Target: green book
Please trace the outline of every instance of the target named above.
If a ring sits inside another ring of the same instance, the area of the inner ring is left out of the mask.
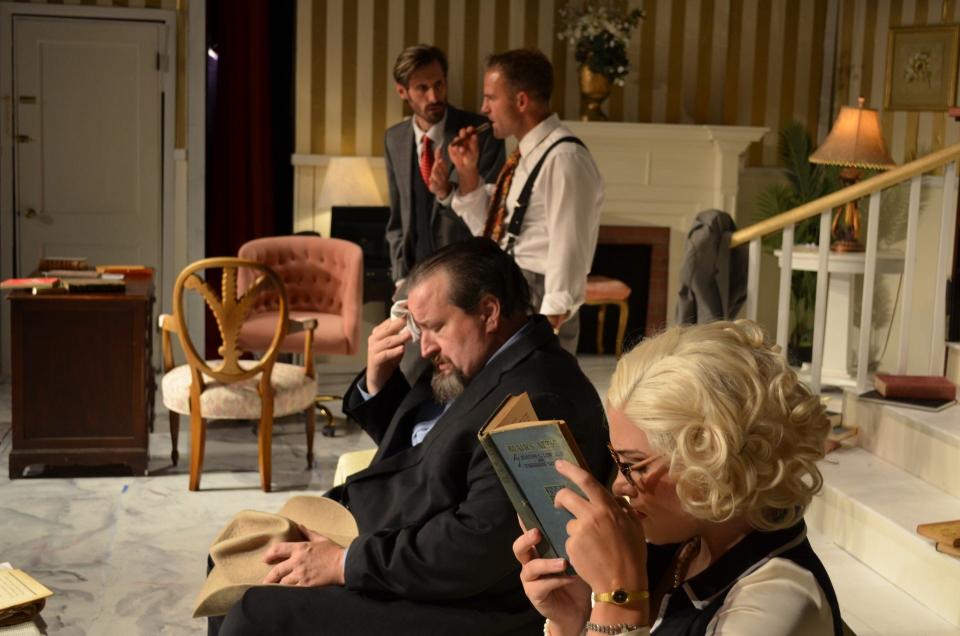
[[[536,547],[541,558],[568,558],[565,546],[567,538],[566,525],[573,517],[567,510],[554,507],[554,496],[565,486],[584,496],[579,487],[556,471],[554,464],[557,459],[564,459],[583,468],[586,464],[569,429],[563,420],[539,420],[526,393],[516,396],[509,396],[480,430],[478,437],[522,522],[527,529],[538,528],[544,540]],[[568,566],[568,573],[573,574],[573,569]]]

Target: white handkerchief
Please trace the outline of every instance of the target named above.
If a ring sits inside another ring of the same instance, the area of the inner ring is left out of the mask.
[[[421,334],[420,330],[413,319],[408,309],[406,299],[402,299],[395,302],[392,306],[390,311],[390,315],[392,319],[402,318],[406,320],[406,328],[411,334],[413,342],[418,342],[420,338]]]

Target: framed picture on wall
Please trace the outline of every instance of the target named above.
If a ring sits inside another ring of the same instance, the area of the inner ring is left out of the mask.
[[[890,29],[888,39],[884,107],[891,110],[946,110],[955,104],[957,81],[958,49],[960,45],[960,25],[941,25],[935,26],[897,27]]]

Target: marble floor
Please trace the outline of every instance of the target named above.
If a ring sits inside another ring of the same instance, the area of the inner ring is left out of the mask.
[[[211,539],[239,509],[277,510],[294,493],[322,493],[331,486],[338,455],[344,452],[373,447],[372,441],[355,425],[345,425],[338,402],[331,403],[339,428],[335,438],[316,436],[314,468],[306,470],[303,419],[286,417],[275,425],[273,439],[273,493],[263,493],[259,487],[256,438],[251,422],[210,423],[200,492],[188,492],[189,423],[181,418],[180,465],[172,466],[166,409],[159,402],[154,432],[150,436],[149,476],[32,477],[13,480],[7,479],[11,434],[10,384],[0,384],[0,559],[25,570],[55,592],[41,613],[47,633],[69,636],[116,634],[196,634],[204,631],[206,622],[191,618],[194,600],[204,576],[205,556]],[[319,392],[342,393],[358,370],[335,365],[319,366]],[[583,359],[583,367],[597,382],[599,391],[605,391],[614,362],[611,356]]]
[[[205,622],[191,618],[194,600],[204,576],[205,556],[210,540],[235,512],[244,508],[277,511],[292,493],[323,493],[331,484],[337,458],[343,452],[373,447],[368,437],[355,426],[345,426],[338,402],[331,405],[339,417],[337,438],[315,437],[315,467],[306,470],[303,424],[299,418],[282,419],[275,425],[273,451],[273,493],[263,493],[259,488],[255,434],[250,422],[213,423],[209,428],[201,492],[188,492],[189,431],[181,432],[181,465],[172,466],[166,413],[160,405],[150,443],[149,476],[39,477],[7,480],[11,442],[10,384],[0,384],[0,560],[26,570],[55,592],[42,613],[41,629],[50,635],[204,634]],[[958,632],[822,536],[810,536],[834,581],[845,617],[858,634],[876,636],[907,633],[954,634]],[[320,367],[319,391],[342,393],[357,370],[325,364]],[[581,357],[581,365],[603,396],[614,364],[613,357]],[[878,603],[889,613],[876,621]],[[918,630],[902,631],[905,625],[914,625]]]

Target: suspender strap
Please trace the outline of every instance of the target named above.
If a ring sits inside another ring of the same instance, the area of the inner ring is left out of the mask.
[[[528,176],[521,191],[511,217],[507,230],[507,243],[504,250],[512,256],[515,242],[520,233],[533,187],[544,162],[554,147],[562,143],[575,143],[585,148],[587,147],[579,138],[572,136],[566,136],[559,139],[549,146]]]

